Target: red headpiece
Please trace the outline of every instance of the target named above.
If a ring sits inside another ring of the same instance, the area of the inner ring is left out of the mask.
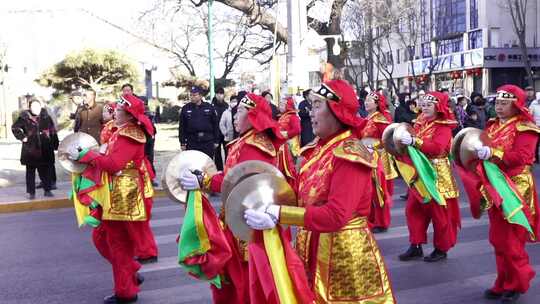
[[[358,99],[354,90],[345,80],[332,80],[321,84],[320,88],[313,93],[327,100],[329,106],[332,112],[339,121],[357,131],[365,126],[366,121],[358,115],[358,107],[359,109]]]
[[[513,105],[519,110],[521,115],[530,121],[533,121],[533,118],[528,110],[526,106],[526,92],[517,86],[513,85],[503,85],[497,89],[497,93],[496,100],[507,100],[512,101]]]
[[[449,98],[447,94],[439,92],[431,91],[433,92],[428,92],[422,97],[424,101],[434,103],[436,112],[439,114],[438,118],[445,120],[455,120],[455,117],[448,104]]]
[[[136,120],[137,124],[141,125],[144,129],[150,136],[154,135],[155,131],[149,118],[145,114],[145,109],[143,101],[137,97],[133,95],[129,94],[125,94],[120,97],[120,99],[117,103],[117,106],[121,106],[124,111],[126,111],[131,114]]]
[[[270,106],[265,98],[261,96],[252,93],[248,93],[245,97],[240,100],[240,104],[245,106],[248,110],[248,119],[253,127],[260,132],[269,129],[271,129],[274,135],[279,139],[283,139],[280,130],[278,122],[272,119],[272,111]]]
[[[114,115],[114,112],[117,106],[117,103],[115,102],[109,102],[105,104],[104,107],[105,110],[112,115],[113,113]]]
[[[287,97],[286,100],[286,106],[285,111],[287,112],[291,111],[295,111],[296,109],[295,107],[295,103],[292,97]]]
[[[389,122],[393,121],[390,113],[387,108],[387,105],[386,98],[384,95],[377,92],[372,92],[368,94],[367,98],[371,98],[375,100],[377,103],[379,111]]]

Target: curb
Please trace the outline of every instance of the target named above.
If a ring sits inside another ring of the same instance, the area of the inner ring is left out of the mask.
[[[42,210],[65,208],[73,207],[73,202],[66,197],[61,198],[42,199],[22,201],[3,203],[0,204],[0,214],[24,212]],[[155,190],[154,197],[152,198],[162,198],[167,197],[166,191],[162,190]]]

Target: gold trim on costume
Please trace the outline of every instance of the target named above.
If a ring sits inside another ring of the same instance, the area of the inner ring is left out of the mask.
[[[418,137],[414,137],[414,146],[418,148],[421,148],[422,144],[423,146],[423,141],[422,139]]]
[[[273,157],[275,157],[277,153],[275,147],[270,139],[266,134],[259,132],[255,133],[251,136],[247,137],[245,143],[251,145],[257,147],[257,148]]]
[[[492,157],[495,157],[501,160],[502,160],[504,155],[504,151],[502,149],[494,148],[490,148],[492,153]]]
[[[131,124],[121,129],[117,132],[119,132],[119,136],[124,136],[132,139],[140,143],[146,143],[146,137],[143,131],[137,126]]]
[[[304,220],[306,209],[302,207],[286,206],[281,206],[280,209],[280,217],[279,222],[282,224],[299,226],[303,227],[304,225]]]
[[[352,135],[352,131],[348,130],[338,135],[325,144],[324,146],[320,148],[316,155],[315,155],[307,162],[301,167],[300,172],[301,173],[305,172],[306,170],[319,160],[322,155],[333,145],[337,142],[346,138]]]
[[[349,139],[344,141],[338,146],[333,150],[333,154],[338,158],[344,159],[352,162],[359,163],[367,166],[371,168],[377,168],[377,162],[375,158],[370,154],[366,147],[362,144],[360,140],[356,139]]]
[[[540,133],[540,128],[533,123],[528,121],[526,122],[523,121],[516,124],[516,129],[520,132],[532,131],[536,133]]]

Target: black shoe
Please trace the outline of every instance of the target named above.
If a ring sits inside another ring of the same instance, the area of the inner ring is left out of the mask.
[[[156,256],[152,256],[154,257],[142,258],[137,258],[137,261],[141,264],[149,264],[158,262],[158,257]]]
[[[400,195],[400,198],[403,200],[407,200],[408,198],[408,193],[404,193],[406,194]]]
[[[371,229],[372,233],[383,233],[388,231],[388,228],[378,227],[374,227]]]
[[[51,190],[57,190],[58,189],[56,185],[56,183],[52,183],[54,184],[51,184]]]
[[[519,292],[511,291],[507,291],[502,294],[501,302],[504,303],[515,303],[519,298],[521,294]]]
[[[43,188],[43,184],[41,183],[39,183],[36,187],[36,189],[40,189]]]
[[[427,262],[436,262],[447,258],[447,256],[446,252],[444,252],[435,248],[432,253],[428,256],[424,257],[424,261]]]
[[[133,303],[137,301],[138,297],[137,294],[135,297],[131,298],[122,298],[115,296],[117,295],[112,295],[104,298],[104,304],[112,304],[129,303]]]
[[[159,185],[159,183],[155,181],[152,181],[152,186],[154,187],[158,187]]]
[[[139,285],[139,286],[143,284],[145,279],[144,276],[140,275],[142,274],[136,273],[136,277],[137,285]]]
[[[35,194],[33,193],[29,193],[27,197],[29,200],[34,200],[35,198]]]
[[[401,261],[409,261],[415,259],[421,258],[423,257],[423,253],[422,246],[420,245],[411,245],[406,252],[398,256]]]
[[[488,289],[484,291],[484,298],[492,300],[496,300],[501,298],[503,295],[503,293],[497,293],[492,290],[492,289]]]
[[[53,193],[50,191],[45,191],[44,194],[45,197],[54,197]]]

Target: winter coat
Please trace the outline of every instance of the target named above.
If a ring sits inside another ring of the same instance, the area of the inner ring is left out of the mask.
[[[34,116],[27,110],[21,113],[18,118],[12,126],[12,131],[15,137],[19,140],[27,139],[22,145],[20,161],[22,165],[29,165],[34,166],[50,164],[55,162],[54,150],[58,149],[59,142],[56,130],[52,119],[47,113],[46,109],[43,108],[38,116]]]

